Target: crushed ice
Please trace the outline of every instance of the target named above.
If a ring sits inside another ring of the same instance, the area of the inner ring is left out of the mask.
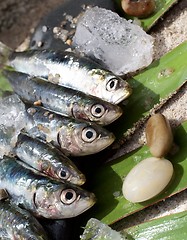
[[[121,75],[138,70],[147,66],[152,62],[153,58],[153,38],[149,35],[139,26],[123,18],[119,17],[118,14],[106,9],[97,7],[94,7],[87,10],[79,20],[77,26],[75,34],[73,38],[73,45],[76,49],[78,51],[86,55],[97,59],[105,66],[110,70],[116,74]]]

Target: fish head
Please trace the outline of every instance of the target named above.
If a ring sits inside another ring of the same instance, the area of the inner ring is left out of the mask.
[[[106,70],[100,69],[93,69],[88,73],[92,76],[93,80],[95,83],[93,91],[93,95],[98,97],[108,102],[115,104],[117,104],[125,99],[129,97],[132,92],[132,90],[128,82],[122,79],[121,77],[117,76],[110,72]]]
[[[119,118],[122,114],[122,109],[118,106],[107,102],[99,99],[97,98],[93,98],[93,101],[88,103],[84,109],[85,114],[88,116],[89,120],[98,124],[103,125],[107,125],[113,122]]]
[[[78,185],[82,185],[84,184],[86,180],[85,176],[76,166],[72,161],[59,151],[60,162],[56,162],[55,161],[55,159],[51,159],[51,163],[53,163],[54,161],[55,163],[54,164],[50,164],[47,168],[45,167],[47,174],[48,175],[54,178],[63,182],[65,181]],[[46,164],[45,162],[44,164]]]
[[[84,212],[93,206],[96,202],[96,198],[94,194],[83,189],[75,185],[66,183],[62,183],[51,181],[47,184],[39,186],[34,195],[34,199],[33,200],[38,213],[38,215],[48,218],[54,219],[58,219],[69,218],[77,216]]]
[[[65,181],[78,185],[82,185],[84,184],[86,180],[85,175],[78,170],[77,167],[74,166],[74,168],[72,165],[68,167],[68,171],[67,172],[67,168],[62,168],[57,171],[58,178],[63,181],[65,180]]]
[[[71,125],[68,130],[61,129],[58,134],[58,143],[63,150],[68,152],[71,155],[78,156],[82,156],[96,153],[101,151],[111,145],[115,139],[115,138],[114,134],[105,129],[98,125],[92,123],[80,121],[75,121],[71,123]]]

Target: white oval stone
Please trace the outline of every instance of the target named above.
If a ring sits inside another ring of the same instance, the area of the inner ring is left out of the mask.
[[[157,195],[167,186],[171,179],[173,174],[173,166],[171,162],[170,161],[163,158],[162,159],[154,157],[149,157],[151,158],[144,159],[131,170],[124,180],[122,190],[124,197],[129,201],[134,203],[138,202],[142,202],[150,199]]]

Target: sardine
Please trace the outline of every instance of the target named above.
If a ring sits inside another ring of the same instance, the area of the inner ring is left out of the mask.
[[[88,96],[83,93],[47,82],[42,79],[30,76],[30,75],[14,71],[5,71],[3,72],[11,84],[14,90],[23,100],[33,103],[39,101],[41,105],[50,110],[56,112],[65,116],[72,117],[78,119],[83,119],[88,121],[92,121],[102,125],[106,125],[111,123],[117,119],[122,115],[122,110],[119,106],[103,101],[99,98]]]
[[[7,201],[1,201],[0,204],[0,239],[2,240],[6,239],[7,240],[30,240],[28,239],[37,240],[46,240],[48,239],[46,234],[43,228],[39,222],[27,211],[20,208],[14,204],[12,204]]]
[[[129,85],[126,81],[107,70],[102,68],[99,64],[86,57],[79,56],[74,53],[60,51],[46,50],[29,50],[31,51],[19,52],[12,52],[9,57],[9,65],[13,67],[18,71],[34,76],[42,77],[49,81],[56,83],[60,85],[80,91],[86,94],[98,97],[108,102],[115,104],[117,104],[128,97],[131,93],[131,89]]]
[[[82,213],[94,205],[96,200],[94,194],[82,189],[75,185],[66,182],[62,183],[58,181],[53,180],[47,177],[39,175],[24,167],[17,162],[15,158],[5,157],[0,162],[0,188],[6,189],[10,197],[11,202],[22,207],[30,212],[35,216],[37,216],[54,219],[58,219],[69,218],[74,217]]]
[[[37,137],[42,139],[48,142],[51,142],[62,150],[66,153],[71,155],[78,156],[92,154],[96,153],[104,149],[114,142],[115,137],[112,133],[99,126],[92,123],[64,117],[49,111],[41,107],[35,107],[37,106],[30,107],[26,106],[18,97],[18,96],[14,94],[10,97],[9,97],[2,102],[6,105],[0,105],[0,111],[2,114],[0,120],[0,151],[0,157],[9,154],[16,143],[17,137],[20,133],[22,131],[29,133],[33,138]],[[10,101],[11,105],[11,109],[9,105],[5,103]],[[14,100],[14,103],[11,101]]]
[[[61,148],[64,153],[76,156],[80,156],[92,154],[96,153],[104,149],[113,143],[115,139],[114,134],[105,129],[100,126],[93,123],[67,118],[51,112],[40,107],[34,106],[27,108],[28,118],[28,126],[24,129],[33,137],[37,137],[42,139],[48,142],[52,142],[56,146]]]
[[[24,162],[40,172],[41,172],[55,179],[60,180],[64,182],[64,180],[72,183],[77,185],[81,185],[85,183],[85,177],[77,168],[73,162],[60,151],[56,148],[49,144],[45,142],[45,143],[36,138],[32,138],[25,134],[19,134],[16,145],[14,149],[15,154]]]

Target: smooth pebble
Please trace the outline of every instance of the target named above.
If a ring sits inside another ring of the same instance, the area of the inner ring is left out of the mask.
[[[155,0],[122,0],[121,2],[121,6],[124,11],[126,14],[140,18],[145,18],[152,14],[155,10],[156,6],[155,5]]]
[[[171,128],[169,123],[165,117],[161,114],[158,113],[150,117],[147,123],[145,133],[146,131],[146,134],[147,144],[149,148],[152,155],[159,158],[163,157],[168,153],[171,148],[173,141],[173,137]]]
[[[173,168],[172,164],[169,160],[156,158],[155,157],[151,157],[143,160],[132,169],[128,174],[124,180],[122,190],[124,197],[129,201],[134,203],[141,202],[148,200],[159,194],[159,193],[163,191],[170,181],[172,177],[173,173]]]

